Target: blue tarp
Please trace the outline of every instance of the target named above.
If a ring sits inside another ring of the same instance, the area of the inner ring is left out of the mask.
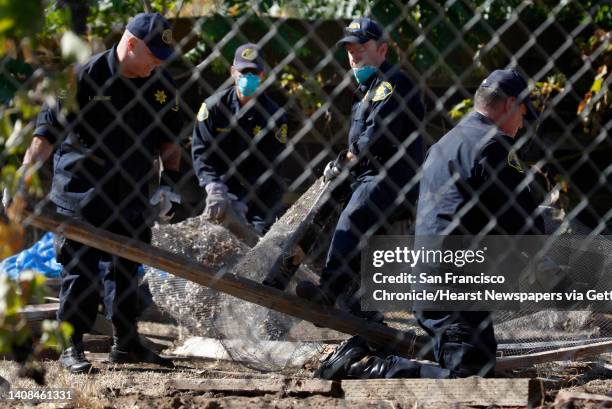
[[[48,232],[37,242],[31,247],[22,251],[19,253],[3,260],[0,264],[0,274],[5,274],[13,279],[17,279],[19,275],[22,271],[32,269],[44,274],[46,277],[55,278],[60,276],[62,266],[56,262],[53,244],[53,233]]]
[[[35,270],[43,274],[49,278],[56,278],[60,276],[62,266],[56,262],[55,253],[53,246],[53,233],[48,232],[37,242],[31,247],[22,251],[17,254],[5,259],[0,262],[0,274],[4,274],[13,279],[17,279],[22,271],[29,270]],[[141,278],[145,273],[141,265],[138,272]]]

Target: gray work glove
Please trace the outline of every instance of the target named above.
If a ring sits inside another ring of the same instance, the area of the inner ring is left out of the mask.
[[[207,193],[206,202],[206,207],[204,212],[205,217],[211,220],[218,221],[222,221],[225,217],[226,213],[230,207],[234,210],[237,215],[246,221],[246,215],[248,211],[247,205],[239,201],[237,197],[229,192],[227,187],[224,183],[218,182],[214,182],[207,184],[205,188]]]

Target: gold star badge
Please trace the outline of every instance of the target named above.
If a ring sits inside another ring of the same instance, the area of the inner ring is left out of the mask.
[[[157,90],[154,95],[156,101],[160,103],[160,104],[164,104],[166,101],[167,97],[166,93],[162,90]]]

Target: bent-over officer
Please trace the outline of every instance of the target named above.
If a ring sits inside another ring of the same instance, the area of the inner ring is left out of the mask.
[[[300,297],[330,305],[334,304],[340,295],[353,293],[360,283],[360,243],[369,235],[382,231],[400,211],[414,211],[418,185],[414,177],[422,161],[423,151],[421,138],[417,131],[424,116],[424,110],[419,91],[403,71],[385,61],[388,47],[379,24],[369,17],[353,20],[345,30],[345,36],[336,44],[346,49],[351,67],[358,85],[353,97],[347,150],[342,152],[336,160],[328,164],[324,172],[325,180],[339,176],[344,169],[350,170],[351,186],[351,195],[340,215],[334,232],[319,285],[306,281],[300,282],[296,288],[296,294]],[[373,319],[380,319],[380,315],[360,311],[358,299],[349,299],[349,309],[358,315]]]
[[[517,133],[523,126],[524,119],[535,120],[538,114],[529,99],[529,90],[525,80],[515,69],[495,70],[482,82],[475,94],[475,109],[430,148],[423,166],[423,175],[421,180],[416,225],[416,237],[456,235],[523,235],[544,233],[544,225],[525,177],[525,171],[513,147]],[[319,368],[319,376],[330,379],[355,378],[452,378],[476,375],[486,377],[494,375],[497,346],[490,312],[483,311],[416,311],[418,322],[433,339],[435,357],[439,365],[423,364],[396,356],[383,357],[360,337],[353,337],[338,348]]]
[[[284,111],[262,90],[261,84],[265,78],[264,64],[260,49],[256,44],[247,43],[237,48],[231,69],[233,85],[216,93],[204,100],[198,112],[192,138],[192,156],[194,169],[200,184],[207,192],[205,214],[208,218],[219,221],[223,220],[227,211],[231,210],[252,224],[259,233],[264,233],[282,211],[282,198],[285,184],[280,174],[282,156],[287,140],[287,118]]]
[[[77,109],[64,116],[63,109],[65,102],[61,94],[54,104],[45,104],[38,116],[33,140],[25,155],[24,167],[39,167],[54,151],[53,182],[50,197],[59,214],[82,221],[133,240],[149,243],[151,238],[150,225],[154,217],[150,203],[149,185],[159,177],[153,161],[160,157],[163,168],[157,199],[165,192],[169,194],[179,178],[180,150],[177,140],[181,125],[174,83],[168,73],[158,67],[173,54],[172,35],[169,22],[158,13],[141,13],[132,18],[118,43],[110,49],[94,56],[76,68],[76,88],[66,92],[75,92]],[[138,300],[137,295],[139,265],[132,261],[111,255],[61,236],[56,236],[56,258],[62,264],[59,320],[69,322],[74,328],[70,346],[60,356],[60,364],[73,373],[88,372],[92,365],[85,357],[82,343],[83,335],[91,330],[97,314],[103,282],[106,310],[113,323],[113,343],[110,355],[110,362],[147,362],[171,366],[172,362],[159,356],[140,343],[137,331]]]

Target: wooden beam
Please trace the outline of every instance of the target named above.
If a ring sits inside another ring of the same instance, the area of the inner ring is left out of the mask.
[[[290,280],[295,274],[303,259],[305,254],[309,253],[320,236],[320,231],[334,211],[337,205],[342,199],[348,188],[348,184],[341,181],[325,182],[320,178],[311,186],[271,228],[257,244],[233,269],[232,273],[240,275],[252,268],[252,260],[257,260],[257,264],[265,276],[262,282],[282,290],[286,288]]]
[[[459,379],[384,379],[362,380],[342,380],[341,387],[345,400],[392,400],[400,402],[407,401],[430,404],[445,403],[449,405],[461,404],[479,406],[528,406],[529,402],[540,399],[541,393],[539,383],[524,378],[510,379],[490,379],[474,377]]]
[[[20,314],[29,322],[42,321],[46,319],[54,320],[59,309],[59,303],[47,303],[43,304],[28,305],[20,310]]]
[[[231,394],[243,394],[252,395],[275,394],[280,393],[288,395],[316,395],[332,396],[337,388],[337,383],[328,380],[316,379],[307,379],[276,377],[270,377],[266,379],[249,378],[247,379],[227,378],[223,379],[215,378],[209,378],[200,380],[184,379],[169,380],[166,384],[166,388],[171,389],[204,392],[221,392]]]
[[[25,224],[56,233],[84,244],[115,255],[162,270],[191,281],[255,304],[339,331],[344,333],[363,336],[370,343],[394,348],[398,354],[410,356],[413,349],[414,334],[401,331],[376,323],[369,322],[343,311],[313,303],[245,278],[228,273],[221,274],[191,259],[125,237],[58,214],[35,214],[28,210],[23,215]]]
[[[598,355],[612,351],[612,341],[606,341],[587,345],[577,346],[530,354],[510,357],[497,358],[496,370],[505,370],[523,367],[528,367],[536,364],[556,361],[577,360]]]
[[[237,215],[233,207],[229,206],[226,210],[226,215],[221,224],[231,232],[251,247],[255,246],[261,237],[254,228]]]
[[[606,396],[606,395],[586,393],[577,392],[565,390],[561,390],[563,391],[559,391],[554,402],[554,407],[575,407],[572,403],[576,403],[578,401],[582,401],[583,404],[588,402],[590,403],[597,404],[597,408],[607,408],[612,407],[612,397]],[[584,407],[581,404],[580,407]]]

